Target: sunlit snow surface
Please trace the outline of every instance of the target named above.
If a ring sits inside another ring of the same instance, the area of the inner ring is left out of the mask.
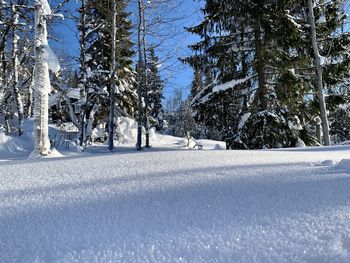
[[[114,154],[92,152],[76,157],[31,161],[9,161],[0,163],[0,262],[350,262],[350,161],[342,160],[350,157],[350,146],[343,147],[265,151],[184,150],[168,147],[154,148],[148,151],[136,152],[132,149],[121,149]]]

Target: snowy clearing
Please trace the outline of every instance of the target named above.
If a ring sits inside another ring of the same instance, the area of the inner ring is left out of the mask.
[[[264,151],[193,151],[162,148],[137,153],[124,150],[119,153],[32,161],[12,161],[0,163],[0,262],[229,262],[350,262],[350,161],[342,160],[349,158],[350,146],[342,147]]]

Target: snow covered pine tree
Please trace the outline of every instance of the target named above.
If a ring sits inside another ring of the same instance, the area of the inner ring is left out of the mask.
[[[188,30],[202,37],[202,42],[190,46],[196,54],[184,60],[203,74],[204,83],[197,94],[193,96],[193,105],[196,110],[196,120],[206,127],[208,138],[226,140],[229,148],[240,148],[247,149],[283,147],[289,147],[306,144],[311,145],[317,144],[311,129],[309,129],[310,123],[314,116],[311,105],[313,100],[306,97],[315,90],[314,80],[319,79],[313,66],[315,52],[310,52],[311,42],[307,1],[234,1],[214,1],[208,0],[203,11],[205,16],[204,22]],[[326,32],[319,31],[322,40],[320,53],[327,57],[326,51],[331,63],[323,65],[329,77],[324,79],[325,83],[337,79],[336,66],[340,69],[338,76],[344,76],[348,55],[338,47],[347,47],[347,36],[337,33],[344,20],[342,15],[334,16],[334,10],[339,10],[343,1],[330,1],[316,6],[317,11],[321,10],[328,21]],[[320,93],[322,87],[318,92],[318,97],[322,97]],[[328,129],[324,128],[326,135]]]

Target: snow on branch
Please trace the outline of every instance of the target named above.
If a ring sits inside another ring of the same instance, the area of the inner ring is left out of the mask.
[[[256,74],[245,77],[246,78],[241,79],[233,80],[229,82],[219,85],[213,88],[212,94],[217,93],[221,91],[225,91],[229,89],[231,89],[237,86],[238,85],[242,84],[248,81],[257,76]]]
[[[49,4],[47,0],[43,0],[42,3],[42,8],[45,16],[46,15],[51,15],[51,9]]]
[[[203,90],[198,93],[191,102],[192,105],[197,104],[203,104],[207,102],[210,98],[212,96],[216,93],[218,93],[222,91],[224,91],[235,88],[235,87],[248,81],[256,77],[258,75],[256,74],[252,75],[250,75],[242,79],[236,79],[226,83],[219,85],[213,87],[212,91],[204,96],[202,95],[212,86],[210,85],[206,86]]]
[[[288,13],[287,12],[286,16],[289,22],[291,22],[291,24],[298,29],[300,29],[302,26],[298,23],[296,22],[296,18],[291,15]]]
[[[208,85],[204,87],[191,101],[191,105],[197,104],[196,103],[203,95],[211,86],[212,85]]]

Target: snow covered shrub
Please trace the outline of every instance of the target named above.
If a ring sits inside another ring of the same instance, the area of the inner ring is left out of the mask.
[[[107,140],[108,136],[108,133],[106,131],[106,124],[105,122],[101,122],[96,125],[96,126],[92,131],[91,138],[91,142],[98,142],[103,143]]]
[[[276,148],[295,147],[301,144],[300,134],[303,129],[297,116],[288,116],[288,112],[284,110],[279,111],[264,111],[248,114],[250,115],[244,114],[241,117],[241,121],[238,128],[238,132],[232,137],[227,140],[227,144],[230,149],[255,149]]]
[[[333,112],[330,116],[330,133],[334,142],[339,143],[350,140],[350,110],[349,105],[342,105]]]

